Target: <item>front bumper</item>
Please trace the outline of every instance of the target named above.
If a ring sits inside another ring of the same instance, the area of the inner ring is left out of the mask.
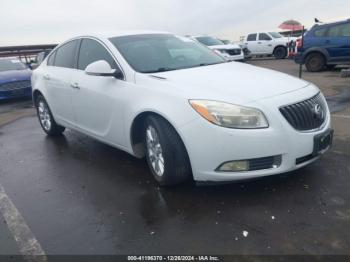
[[[314,137],[331,128],[330,115],[327,108],[327,117],[323,126],[319,130],[310,132],[301,132],[294,129],[281,114],[278,109],[280,106],[304,100],[314,96],[319,91],[315,88],[304,88],[293,93],[293,95],[287,94],[261,101],[259,106],[263,111],[268,119],[270,125],[269,128],[263,129],[246,130],[238,129],[229,129],[214,125],[204,119],[199,118],[183,127],[181,130],[181,134],[187,149],[191,163],[194,180],[201,182],[221,182],[248,179],[288,172],[302,167],[316,160],[319,156],[309,157],[313,153],[314,147]],[[279,166],[274,168],[253,171],[233,172],[222,172],[216,170],[223,163],[228,161],[254,159],[267,157],[271,156],[281,156],[281,162]],[[300,158],[305,160],[300,162]],[[257,106],[257,102],[253,105]]]
[[[242,53],[238,55],[228,56],[230,55],[225,56],[226,59],[230,61],[244,61],[244,57],[245,59],[243,52]]]

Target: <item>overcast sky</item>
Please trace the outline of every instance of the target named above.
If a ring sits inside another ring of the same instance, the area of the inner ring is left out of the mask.
[[[286,19],[296,19],[307,26],[311,26],[315,17],[325,21],[332,21],[346,18],[350,18],[350,0],[236,0],[97,0],[93,1],[85,0],[1,0],[0,21],[0,46],[53,43],[58,43],[70,37],[86,33],[144,29],[168,31],[180,34],[208,34],[233,40],[239,40],[239,36],[252,32],[262,30],[278,30],[278,25]]]

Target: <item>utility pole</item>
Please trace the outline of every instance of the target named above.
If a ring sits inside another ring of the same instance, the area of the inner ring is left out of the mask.
[[[304,25],[302,31],[301,46],[301,51],[302,49],[301,57],[303,58],[302,56],[304,45],[304,28],[305,30]],[[299,65],[299,77],[301,80],[302,76],[303,62],[303,61],[304,60],[302,59]]]

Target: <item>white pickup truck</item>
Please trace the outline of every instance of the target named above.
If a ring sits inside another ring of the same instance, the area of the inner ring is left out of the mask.
[[[248,48],[252,55],[272,55],[278,59],[285,59],[288,54],[287,44],[290,40],[287,38],[276,32],[261,32],[259,33],[252,33],[247,35],[243,40],[243,45]]]

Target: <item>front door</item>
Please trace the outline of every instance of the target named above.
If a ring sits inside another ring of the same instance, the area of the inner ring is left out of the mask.
[[[78,57],[78,62],[77,69],[74,73],[71,81],[74,88],[72,99],[73,107],[76,117],[76,127],[86,133],[102,139],[107,142],[115,144],[122,145],[124,140],[123,135],[123,93],[125,90],[125,81],[112,77],[87,75],[84,71],[88,65],[99,60],[103,60],[110,64],[111,68],[116,69],[117,65],[113,57],[101,43],[96,40],[86,38],[82,40]]]

